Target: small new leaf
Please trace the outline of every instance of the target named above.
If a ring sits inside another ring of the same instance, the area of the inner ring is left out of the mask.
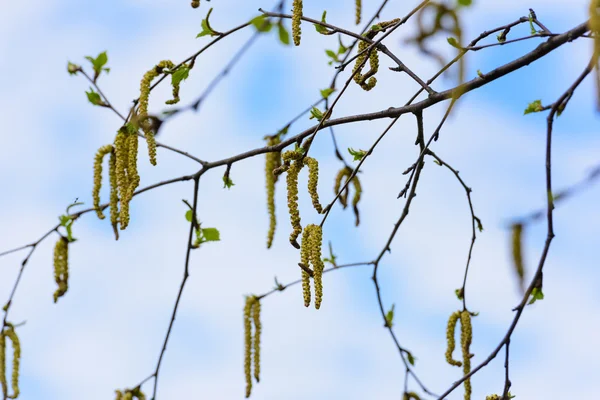
[[[337,266],[336,262],[337,256],[333,254],[331,241],[330,243],[329,241],[329,253],[330,253],[329,257],[323,258],[323,261],[326,262],[331,263],[333,267],[337,268]]]
[[[278,33],[280,42],[285,45],[289,45],[290,43],[290,35],[288,31],[282,21],[279,21],[278,26]]]
[[[393,325],[394,310],[395,304],[392,304],[392,306],[390,310],[386,313],[385,318],[385,327],[391,328]]]
[[[478,230],[480,231],[478,232],[482,232],[484,229],[480,219],[479,218],[475,216],[474,218],[476,222]]]
[[[458,42],[454,37],[448,37],[447,40],[448,43],[452,46],[458,49],[462,49],[462,48]]]
[[[323,99],[327,99],[330,95],[336,91],[336,89],[332,88],[328,88],[320,90],[320,93]]]
[[[220,241],[220,232],[215,228],[202,228],[202,232],[204,239],[204,241]]]
[[[472,4],[472,0],[458,0],[458,4],[461,6],[462,6],[466,7],[471,5]]]
[[[538,300],[542,300],[544,299],[544,295],[541,288],[533,288],[532,292],[531,293],[531,299],[528,303],[528,304],[532,304],[534,303]]]
[[[223,176],[224,188],[230,189],[231,187],[235,185],[229,176]]]
[[[458,300],[462,301],[464,296],[464,292],[462,288],[458,289],[455,289],[455,294],[458,299]]]
[[[172,85],[174,86],[178,85],[184,80],[188,78],[190,70],[190,68],[186,66],[181,66],[171,75]]]
[[[106,51],[105,51],[101,53],[95,58],[94,58],[90,56],[85,56],[86,59],[89,60],[92,65],[95,74],[94,77],[94,81],[97,81],[96,80],[102,71],[106,71],[107,73],[111,70],[108,68],[104,68],[104,66],[107,63],[108,59]]]
[[[539,99],[529,103],[528,107],[524,110],[524,115],[531,113],[533,113],[543,111],[543,107],[540,100]]]
[[[94,105],[101,106],[106,106],[106,104],[102,101],[101,96],[90,87],[90,91],[89,92],[85,92],[87,96],[89,102]]]
[[[339,63],[340,61],[338,57],[338,53],[337,55],[333,50],[328,49],[324,51],[328,54],[326,55],[331,58],[331,61],[329,61],[329,65],[330,65],[334,62],[338,62]]]
[[[283,291],[285,288],[285,286],[280,283],[277,278],[277,277],[274,278],[275,284],[275,289],[279,291]]]
[[[196,38],[209,35],[210,36],[218,36],[222,34],[218,32],[213,29],[210,25],[209,18],[211,13],[213,9],[211,8],[208,12],[206,18],[202,20],[201,24],[202,30],[196,37]]]
[[[185,216],[185,217],[188,222],[192,222],[193,214],[192,210],[187,210]]]
[[[67,215],[61,215],[59,218],[60,226],[61,226],[65,227],[67,234],[67,238],[68,242],[73,242],[77,240],[72,235],[72,228],[73,220],[71,216]]]
[[[261,15],[252,19],[250,22],[256,29],[259,32],[268,32],[272,29],[272,24],[266,15]]]
[[[415,361],[416,359],[412,354],[411,352],[407,351],[406,352],[407,358],[409,363],[413,366],[415,365]]]
[[[348,51],[348,47],[347,47],[342,43],[341,39],[341,35],[339,35],[338,38],[339,42],[338,55],[340,55],[344,54]]]
[[[323,117],[323,114],[318,108],[314,107],[310,110],[311,116],[309,119],[313,119],[314,118],[318,120],[319,121],[321,121]]]
[[[353,156],[353,161],[359,161],[363,158],[364,158],[367,152],[364,150],[358,149],[360,150],[355,150],[352,148],[348,148],[348,150],[349,154]]]
[[[76,75],[80,70],[81,72],[81,66],[78,65],[70,62],[68,62],[67,70],[70,75]]]
[[[317,32],[321,34],[328,35],[332,33],[327,28],[323,26],[318,24],[314,24],[314,26]],[[327,11],[325,10],[324,9],[321,20],[322,23],[326,23],[326,15]]]
[[[533,23],[533,15],[531,12],[529,15],[529,22],[531,33],[532,35],[536,35],[538,33]]]

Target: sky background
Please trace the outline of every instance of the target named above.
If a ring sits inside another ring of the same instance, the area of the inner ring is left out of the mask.
[[[0,151],[1,219],[0,252],[38,240],[76,198],[91,206],[92,167],[95,150],[112,141],[121,121],[109,110],[93,106],[86,101],[87,81],[66,74],[67,60],[89,67],[84,57],[108,50],[110,73],[98,81],[114,106],[124,113],[138,94],[141,75],[162,59],[183,60],[210,40],[195,37],[210,5],[212,26],[223,31],[257,15],[257,9],[274,7],[264,0],[214,0],[193,11],[188,1],[112,0],[101,2],[35,0],[4,3],[0,21],[0,115],[3,123]],[[182,276],[188,228],[182,199],[192,200],[192,183],[185,181],[145,193],[132,201],[132,222],[116,243],[109,222],[89,213],[74,224],[75,243],[70,246],[70,291],[54,305],[52,255],[56,234],[39,245],[31,259],[11,308],[10,321],[27,323],[17,329],[22,344],[21,399],[111,399],[115,389],[135,386],[154,370]],[[459,171],[472,190],[473,206],[485,229],[476,242],[467,289],[469,309],[481,313],[473,321],[472,365],[479,365],[504,336],[520,297],[510,258],[508,223],[545,205],[544,161],[545,115],[522,115],[530,101],[554,102],[582,71],[591,55],[591,42],[579,39],[533,64],[463,97],[432,149]],[[275,275],[282,284],[299,278],[298,253],[287,241],[289,231],[284,186],[277,186],[278,229],[273,249],[265,250],[267,223],[263,155],[233,165],[231,176],[236,185],[230,190],[222,189],[222,168],[210,171],[201,178],[198,214],[202,224],[219,228],[222,240],[192,252],[191,272],[161,370],[158,399],[244,398],[242,309],[245,295],[271,290]],[[381,320],[369,266],[326,274],[322,309],[304,308],[298,285],[262,300],[262,381],[253,388],[252,399],[400,399],[405,374],[400,358]],[[597,373],[600,369],[600,302],[598,262],[600,184],[557,206],[554,239],[544,271],[544,300],[527,307],[511,342],[511,391],[519,399],[597,398]],[[379,274],[385,308],[395,304],[395,330],[401,344],[416,356],[416,373],[434,393],[443,393],[463,372],[444,361],[447,316],[462,306],[453,293],[460,286],[471,235],[470,216],[464,191],[450,172],[427,161],[411,211],[382,262]],[[303,25],[302,46],[281,46],[275,34],[263,35],[196,113],[180,114],[166,125],[158,140],[211,161],[263,146],[263,135],[274,133],[319,96],[334,72],[323,50],[337,47],[337,38],[318,35],[310,25]],[[324,228],[325,243],[331,240],[340,263],[371,260],[379,253],[405,203],[395,198],[407,178],[401,174],[416,158],[414,117],[405,114],[362,167],[361,226],[355,229],[352,211],[335,207]],[[598,161],[600,145],[592,79],[586,79],[555,126],[553,160],[554,188],[559,189],[580,181]],[[587,0],[508,0],[496,2],[478,1],[463,15],[465,38],[470,40],[483,31],[519,19],[532,7],[549,30],[560,33],[585,21]],[[336,117],[402,106],[418,87],[404,75],[389,71],[390,61],[382,56],[377,88],[367,93],[352,84],[334,111]],[[229,37],[202,55],[181,88],[182,105],[191,102],[253,32],[249,28]],[[142,141],[139,158],[141,186],[197,171],[195,162],[159,148],[157,167],[150,167]],[[474,78],[478,69],[484,73],[535,48],[535,40],[469,54],[467,78]],[[438,66],[405,42],[416,28],[413,20],[385,42],[409,67],[426,79]],[[334,175],[341,166],[333,154],[330,136],[325,130],[318,135],[310,153],[320,160],[320,193],[324,204],[331,200]],[[340,148],[368,148],[390,121],[380,120],[336,127]],[[503,391],[504,361],[502,354],[473,378],[473,400]],[[530,278],[543,246],[546,227],[541,221],[526,229],[524,255]],[[25,251],[0,258],[0,298],[7,299]],[[352,1],[327,1],[328,21],[354,30]],[[162,84],[150,97],[150,112],[165,111],[171,88]],[[417,1],[391,1],[382,14],[384,20],[405,15]],[[431,135],[445,110],[446,103],[425,111],[426,136]],[[303,190],[300,203],[303,224],[320,221]],[[325,4],[306,0],[304,15],[319,18]],[[305,116],[289,130],[294,135],[314,123]],[[364,21],[374,13],[379,2],[363,1]],[[451,76],[432,85],[437,91],[451,86]],[[433,42],[453,54],[443,35]],[[530,29],[525,24],[510,34],[527,35]],[[462,399],[462,387],[447,398]],[[343,84],[351,68],[337,81]],[[151,383],[142,388],[151,395]]]

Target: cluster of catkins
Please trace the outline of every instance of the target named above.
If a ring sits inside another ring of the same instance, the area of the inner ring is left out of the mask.
[[[133,389],[127,389],[123,391],[119,390],[116,390],[116,396],[115,400],[131,400],[135,399],[142,400],[146,400],[146,397],[139,387],[137,387]]]
[[[246,399],[250,396],[252,388],[252,361],[254,365],[254,377],[257,383],[260,379],[260,342],[261,328],[260,315],[261,307],[259,298],[255,296],[247,296],[244,311],[245,352],[244,363],[244,367],[246,383]],[[254,325],[254,334],[252,327]]]
[[[276,227],[275,204],[275,185],[280,175],[276,175],[272,172],[281,166],[281,152],[270,152],[266,154],[265,172],[266,178],[267,206],[269,217],[269,230],[267,236],[267,248],[271,248],[274,237]],[[275,135],[273,136],[267,136],[264,138],[267,142],[267,146],[275,146],[281,142],[280,135]]]
[[[16,399],[20,393],[18,384],[19,376],[19,369],[21,353],[21,346],[17,335],[12,324],[6,322],[5,326],[0,333],[0,384],[2,389],[3,399]],[[13,394],[9,394],[6,376],[6,357],[7,337],[12,343],[13,351],[11,385]]]
[[[446,334],[447,336],[447,350],[445,354],[447,362],[451,365],[459,367],[463,366],[463,373],[466,375],[471,372],[471,364],[470,359],[474,356],[470,352],[470,347],[472,340],[472,336],[471,315],[469,311],[463,310],[465,311],[456,311],[449,317]],[[463,360],[462,362],[453,359],[452,357],[455,347],[455,329],[459,318],[461,322],[461,345]],[[472,390],[470,378],[464,381],[465,394],[464,396],[465,400],[470,400]]]
[[[322,277],[324,269],[324,264],[321,256],[322,238],[322,230],[321,226],[313,224],[309,224],[304,229],[302,237],[301,256],[302,282],[304,305],[308,307],[311,301],[311,294],[310,279],[311,273],[314,281],[315,291],[315,308],[319,309],[321,305],[323,293]],[[311,272],[309,263],[314,267]]]
[[[368,91],[374,88],[377,82],[377,80],[374,75],[378,72],[379,64],[379,59],[377,49],[373,48],[368,52],[365,51],[370,45],[367,41],[361,40],[358,45],[358,56],[353,70],[355,82],[359,85],[366,91]],[[397,18],[392,20],[381,22],[372,26],[363,36],[372,40],[377,34],[379,32],[394,24],[398,23],[401,19]],[[361,72],[366,62],[367,56],[369,59],[370,69],[364,74]]]
[[[147,143],[150,163],[156,166],[156,149],[157,145],[154,136],[151,120],[148,115],[148,103],[152,81],[167,69],[171,72],[175,66],[170,60],[163,60],[150,70],[145,73],[140,85],[140,95],[137,110],[133,115],[131,122],[127,123],[118,130],[113,144],[100,147],[95,156],[94,167],[93,205],[99,218],[104,219],[103,209],[100,205],[100,193],[102,181],[102,164],[105,156],[110,154],[109,165],[110,195],[110,218],[117,240],[118,238],[118,226],[122,230],[128,226],[130,218],[129,209],[129,204],[140,182],[137,165],[138,145],[138,128],[142,128]],[[166,102],[168,104],[176,104],[179,100],[179,83],[173,83],[173,99]]]

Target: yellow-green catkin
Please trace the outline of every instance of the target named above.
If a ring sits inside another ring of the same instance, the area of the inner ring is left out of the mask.
[[[293,0],[292,19],[292,35],[295,46],[300,46],[301,36],[301,19],[303,14],[302,9],[303,5],[302,0]]]
[[[64,237],[60,237],[56,243],[54,250],[54,273],[55,281],[58,286],[57,290],[53,294],[55,304],[60,296],[61,297],[68,291],[68,275],[69,277],[68,268],[68,239]]]
[[[114,145],[116,161],[116,175],[118,194],[120,201],[119,224],[120,222],[121,229],[125,229],[129,221],[129,205],[127,201],[127,191],[129,186],[128,167],[128,162],[129,152],[128,148],[129,142],[128,137],[129,133],[126,127],[122,127],[118,132],[115,138]]]
[[[353,71],[355,82],[360,85],[363,90],[369,91],[376,86],[377,80],[374,76],[378,71],[379,65],[379,60],[376,48],[372,48],[368,54],[370,66],[370,70],[363,75],[361,72],[364,66],[365,61],[367,57],[367,52],[363,53],[369,46],[369,43],[361,40],[358,46],[358,52],[363,54],[358,55]]]
[[[273,242],[276,226],[275,203],[275,185],[279,176],[274,174],[274,170],[278,169],[281,165],[281,152],[270,152],[265,155],[266,160],[265,165],[266,186],[267,198],[267,206],[269,217],[269,228],[267,236],[267,248],[271,248]],[[279,144],[281,141],[279,135],[269,136],[265,137],[268,146],[273,146]]]
[[[118,183],[116,169],[117,160],[116,153],[113,148],[109,161],[109,170],[110,192],[110,216],[111,224],[115,233],[117,240],[118,238],[118,228],[117,230],[119,214],[118,204],[119,200],[118,193]]]
[[[322,242],[322,228],[318,225],[312,225],[312,226],[309,238],[310,246],[310,260],[313,267],[314,274],[315,298],[315,308],[319,309],[322,302],[323,292],[322,277],[324,269],[324,265],[321,254]]]
[[[355,0],[355,21],[356,25],[360,24],[361,20],[362,2],[361,0]]]
[[[254,326],[253,348],[254,354],[253,353],[254,369],[254,377],[258,383],[260,380],[260,339],[262,327],[260,320],[261,305],[259,299],[254,296],[253,299],[252,315]]]
[[[307,225],[304,229],[302,237],[301,256],[301,263],[308,269],[310,265],[311,247],[310,234],[311,236],[312,225]],[[311,292],[310,277],[309,273],[302,269],[302,283],[303,295],[304,303],[305,307],[309,307],[311,300]]]
[[[341,187],[343,178],[348,178],[352,171],[349,167],[343,167],[338,173],[335,178],[333,191],[336,196]],[[345,208],[347,207],[348,187],[346,188],[339,198],[341,205]]]
[[[307,165],[309,170],[308,189],[312,202],[313,206],[318,213],[321,214],[323,213],[323,208],[320,203],[317,189],[318,187],[318,180],[319,172],[318,161],[311,157],[304,157],[304,165]]]
[[[192,0],[191,3],[191,7],[195,9],[195,8],[199,8],[200,6],[200,0]]]
[[[447,349],[445,354],[446,360],[450,365],[461,367],[462,363],[461,362],[453,359],[452,357],[455,347],[455,330],[457,322],[461,315],[459,311],[455,312],[449,317],[446,334],[447,336]]]
[[[94,169],[93,194],[93,204],[96,212],[99,219],[104,219],[105,217],[100,207],[100,193],[102,181],[102,165],[103,159],[105,155],[111,153],[113,149],[113,145],[106,145],[99,148],[95,156],[94,161]]]
[[[460,314],[461,324],[461,346],[463,358],[463,374],[466,375],[471,372],[471,364],[470,360],[473,355],[470,352],[470,347],[472,340],[472,333],[471,316],[469,312],[465,310]],[[465,400],[470,400],[471,398],[472,390],[470,378],[464,381],[465,394],[464,397]]]
[[[298,176],[303,164],[299,159],[300,155],[292,155],[288,153],[298,153],[293,151],[284,153],[284,161],[289,167],[287,170],[286,182],[287,186],[287,194],[288,206],[290,217],[290,221],[293,229],[289,238],[290,243],[296,248],[300,248],[297,242],[297,238],[302,232],[301,220],[298,207]],[[293,163],[289,164],[295,157],[296,159]],[[289,157],[286,159],[286,154]]]
[[[500,396],[496,394],[494,394],[486,396],[486,400],[501,400],[501,397]]]
[[[148,147],[149,158],[152,165],[156,165],[156,142],[154,136],[154,132],[150,129],[150,125],[146,119],[148,116],[148,105],[150,92],[151,82],[162,73],[164,69],[173,69],[175,65],[171,60],[162,60],[153,68],[145,73],[140,84],[140,95],[138,103],[138,118],[145,135]],[[173,87],[174,94],[178,94],[178,88]]]
[[[127,194],[127,201],[129,202],[132,198],[135,191],[139,185],[140,179],[137,167],[138,139],[139,139],[137,133],[130,133],[128,137],[128,164],[127,171],[129,180],[129,184],[126,192]]]
[[[244,364],[244,371],[246,383],[246,393],[245,397],[247,398],[250,396],[252,388],[252,375],[251,377],[252,369],[252,305],[253,307],[252,297],[248,296],[246,299],[244,310],[244,335],[245,341]]]
[[[357,227],[360,223],[360,216],[358,208],[358,204],[361,198],[362,192],[362,187],[359,180],[358,176],[354,176],[352,180],[355,192],[354,194],[352,203],[355,216],[355,224]]]
[[[405,392],[403,396],[403,400],[421,400],[420,396],[416,393],[412,391],[410,392]]]
[[[589,19],[588,26],[593,34],[593,63],[595,67],[596,92],[597,102],[597,106],[600,110],[600,70],[599,66],[600,52],[600,0],[590,0],[589,13]]]
[[[522,289],[524,284],[524,265],[522,253],[522,244],[523,224],[517,223],[512,225],[512,255],[514,267],[519,279],[520,284]]]
[[[12,324],[6,322],[6,327],[0,333],[0,385],[2,389],[3,398],[8,399],[15,399],[19,396],[20,392],[18,383],[19,379],[19,372],[21,353],[21,346],[17,335]],[[6,376],[6,341],[7,337],[12,342],[13,354],[12,371],[11,380],[12,394],[8,394],[8,386]]]

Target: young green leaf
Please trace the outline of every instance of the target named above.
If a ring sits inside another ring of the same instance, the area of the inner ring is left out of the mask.
[[[407,358],[409,363],[413,366],[415,365],[415,361],[416,359],[412,354],[411,352],[407,351],[406,352]]]
[[[528,303],[528,304],[532,304],[534,303],[538,300],[542,300],[544,299],[544,295],[541,288],[533,288],[532,292],[531,293],[531,299]]]
[[[78,65],[70,62],[68,62],[67,70],[70,75],[76,75],[80,70],[81,72],[81,66]]]
[[[252,19],[250,22],[256,29],[259,32],[268,32],[270,31],[272,27],[272,23],[271,22],[266,15],[263,14]]]
[[[280,42],[285,45],[289,45],[290,43],[290,35],[288,31],[282,21],[279,21],[278,26],[278,33]]]
[[[179,85],[181,82],[189,77],[190,68],[185,65],[183,65],[177,69],[171,76],[172,84],[174,86]]]
[[[209,242],[210,241],[220,241],[220,232],[215,228],[202,228],[202,233],[204,240],[205,241]]]
[[[329,63],[330,66],[333,62],[340,62],[339,57],[338,59],[338,54],[336,54],[333,50],[327,49],[325,51],[328,57],[329,57],[332,59]]]
[[[348,150],[349,154],[353,156],[353,161],[359,161],[365,156],[367,152],[364,150],[358,149],[360,150],[355,150],[352,148],[348,148]]]
[[[206,18],[203,19],[201,23],[202,30],[196,37],[196,38],[209,35],[210,36],[220,36],[221,34],[213,29],[210,25],[209,18],[213,8],[211,8],[208,12]]]
[[[323,113],[317,108],[316,107],[312,107],[311,112],[310,110],[311,116],[309,119],[313,119],[314,118],[318,120],[319,121],[321,121],[323,117]]]
[[[95,73],[94,77],[94,81],[95,81],[102,71],[106,71],[107,73],[111,70],[108,68],[103,68],[106,64],[108,60],[107,54],[105,50],[104,52],[100,53],[96,58],[90,57],[92,56],[85,56],[85,58],[91,62],[93,69]]]
[[[188,222],[192,222],[193,214],[192,210],[187,210],[185,216],[185,217]]]
[[[481,220],[477,217],[474,217],[475,221],[476,221],[477,227],[480,233],[481,232],[484,230]]]
[[[235,185],[229,176],[223,176],[223,180],[224,184],[223,188],[225,188],[229,189],[233,186]]]
[[[87,96],[89,102],[94,105],[101,106],[105,106],[106,104],[102,101],[101,96],[90,87],[90,91],[89,92],[85,92]]]
[[[531,11],[528,17],[529,21],[530,29],[532,35],[536,35],[538,33],[533,23],[533,14]]]
[[[512,224],[512,252],[513,264],[518,277],[521,288],[525,287],[524,286],[524,280],[525,270],[522,251],[523,224],[519,223]]]
[[[531,113],[533,113],[543,111],[543,107],[540,100],[539,99],[529,103],[528,107],[524,110],[524,115]]]
[[[341,35],[339,35],[338,38],[339,42],[338,55],[340,55],[345,54],[348,50],[348,48],[342,43],[341,39]]]
[[[318,24],[314,24],[314,26],[317,32],[321,34],[328,35],[332,33],[324,26]],[[324,9],[321,20],[322,23],[326,23],[326,15],[327,11],[325,10]]]
[[[336,89],[332,88],[328,88],[320,90],[320,93],[323,99],[327,99]]]
[[[458,300],[462,301],[463,299],[464,293],[462,288],[458,289],[455,289],[455,294],[458,299]]]
[[[448,43],[452,46],[458,49],[462,49],[462,48],[458,42],[454,37],[448,37],[447,40]]]
[[[458,4],[461,6],[466,7],[471,5],[472,4],[472,0],[458,0]]]
[[[391,328],[393,325],[394,310],[395,304],[392,304],[392,306],[390,310],[386,313],[385,318],[385,327]]]
[[[329,241],[329,250],[330,254],[329,257],[323,258],[323,261],[326,262],[331,263],[333,267],[337,267],[336,260],[337,256],[333,254],[331,241],[330,243]]]

